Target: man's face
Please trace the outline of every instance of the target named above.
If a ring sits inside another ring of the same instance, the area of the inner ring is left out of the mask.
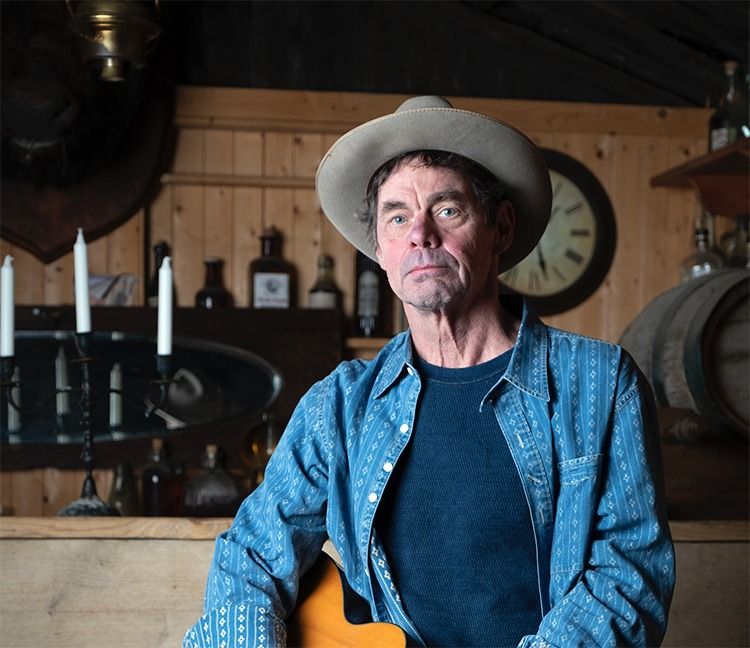
[[[510,245],[514,216],[509,202],[503,202],[496,227],[487,226],[483,214],[478,211],[469,183],[460,172],[444,167],[427,167],[418,161],[404,162],[380,187],[377,208],[377,256],[381,266],[387,273],[391,287],[403,302],[425,311],[455,311],[471,305],[479,295],[497,294],[497,254]]]

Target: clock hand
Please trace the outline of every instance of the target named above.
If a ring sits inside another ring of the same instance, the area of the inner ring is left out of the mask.
[[[537,250],[539,265],[546,280],[548,277],[546,267],[546,263],[543,256],[540,245],[537,245]]]

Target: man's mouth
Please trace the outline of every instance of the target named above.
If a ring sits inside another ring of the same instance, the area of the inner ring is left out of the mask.
[[[406,275],[414,275],[425,274],[443,271],[447,269],[447,266],[443,265],[433,264],[428,264],[424,265],[418,265],[413,267],[407,271]]]

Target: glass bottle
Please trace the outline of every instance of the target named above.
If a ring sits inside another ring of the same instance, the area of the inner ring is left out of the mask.
[[[176,482],[172,469],[167,459],[167,453],[165,445],[161,438],[153,438],[147,464],[144,467],[142,475],[142,511],[144,516],[172,516],[177,514],[179,510],[178,502],[175,501],[177,493]]]
[[[714,151],[745,137],[750,137],[750,124],[747,89],[742,78],[740,69],[736,61],[726,61],[724,65],[725,79],[724,93],[719,100],[717,108],[710,117],[709,124],[709,151]]]
[[[196,293],[195,300],[195,306],[202,308],[209,309],[225,307],[231,307],[235,304],[231,293],[225,288],[223,280],[223,271],[224,261],[217,257],[210,257],[205,259],[204,264],[205,268],[204,283],[203,287]]]
[[[379,337],[391,335],[389,323],[391,298],[386,275],[377,263],[362,253],[358,251],[356,258],[355,306],[355,335],[367,337]]]
[[[261,236],[261,257],[255,259],[250,263],[249,274],[250,308],[276,308],[284,309],[294,307],[296,303],[296,273],[293,265],[281,257],[281,233],[272,226],[264,230]]]
[[[133,516],[138,515],[139,511],[138,495],[137,491],[135,478],[130,463],[120,462],[116,467],[114,480],[109,497],[109,504],[113,507],[123,516]]]
[[[709,238],[708,229],[703,226],[698,226],[695,230],[694,238],[696,250],[683,260],[681,264],[681,280],[684,282],[707,274],[716,270],[724,267],[724,262],[720,255],[713,251],[709,245]]]
[[[318,274],[315,282],[309,291],[308,300],[308,305],[311,308],[326,309],[339,309],[341,306],[341,292],[335,282],[333,275],[333,258],[328,255],[320,255],[317,260]]]
[[[262,418],[264,422],[253,433],[251,437],[250,451],[253,458],[254,476],[252,479],[254,486],[260,485],[264,478],[265,469],[268,462],[275,450],[281,435],[276,425],[274,415],[265,411]]]
[[[202,462],[203,470],[186,482],[183,507],[184,515],[192,517],[233,517],[242,501],[243,497],[243,492],[238,481],[221,464],[219,447],[214,444],[207,444]]]

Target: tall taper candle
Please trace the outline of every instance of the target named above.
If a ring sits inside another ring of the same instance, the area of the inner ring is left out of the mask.
[[[122,372],[120,363],[115,363],[110,372],[109,424],[110,428],[115,429],[119,428],[122,424],[122,395],[119,393],[122,389]]]
[[[13,257],[7,255],[0,271],[0,357],[12,357],[14,353],[14,271],[12,264]]]
[[[158,303],[158,320],[157,355],[169,356],[172,352],[172,322],[173,302],[171,257],[165,257],[159,270]]]
[[[82,229],[78,228],[78,232],[74,247],[75,300],[76,308],[76,331],[79,333],[88,333],[91,331],[88,270],[87,249]]]
[[[55,359],[55,376],[56,398],[56,415],[61,416],[70,413],[70,396],[69,392],[63,390],[69,389],[68,368],[66,355],[62,345],[58,348],[58,353]]]

